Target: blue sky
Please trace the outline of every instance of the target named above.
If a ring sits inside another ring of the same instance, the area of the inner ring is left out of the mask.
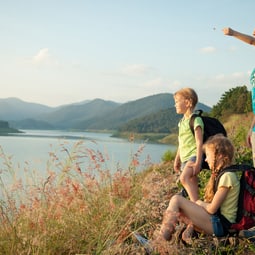
[[[255,64],[255,47],[244,43],[232,37],[224,36],[222,32],[223,27],[229,26],[244,33],[251,34],[255,27],[254,0],[216,0],[212,1],[202,0],[97,0],[15,0],[5,1],[1,0],[0,5],[0,73],[1,91],[0,98],[16,97],[29,102],[34,102],[52,106],[56,106],[99,98],[123,103],[159,93],[173,93],[183,87],[192,87],[197,91],[200,101],[211,106],[217,103],[223,93],[236,86],[249,85],[249,75]]]

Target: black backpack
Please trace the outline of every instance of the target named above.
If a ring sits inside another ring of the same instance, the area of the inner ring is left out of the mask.
[[[227,133],[222,123],[217,119],[212,117],[205,116],[201,115],[203,114],[203,111],[201,110],[197,110],[191,117],[189,122],[190,128],[194,136],[194,121],[196,117],[200,117],[202,120],[204,124],[204,128],[203,141],[204,142],[211,136],[221,133],[222,134],[227,137]],[[210,169],[206,161],[205,163],[205,155],[203,155],[202,165],[201,168],[204,169]]]
[[[241,172],[240,185],[240,191],[238,201],[238,207],[236,223],[229,225],[229,230],[235,231],[246,230],[254,226],[255,226],[255,168],[249,165],[239,164],[241,165],[233,165],[222,170],[216,178],[214,186],[214,191],[216,191],[219,181],[220,177],[226,172]]]

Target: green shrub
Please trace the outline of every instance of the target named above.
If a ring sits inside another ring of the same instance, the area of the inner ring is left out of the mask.
[[[167,150],[163,155],[162,157],[162,161],[165,162],[169,162],[174,160],[176,155],[176,151]]]
[[[248,127],[241,126],[237,126],[239,127],[235,127],[231,135],[230,133],[230,138],[232,141],[235,147],[235,163],[239,164],[243,163],[244,164],[248,164],[253,165],[252,155],[252,151],[250,147],[249,149],[246,144],[247,128]]]

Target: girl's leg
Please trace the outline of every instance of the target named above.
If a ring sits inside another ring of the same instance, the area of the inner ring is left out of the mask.
[[[182,236],[182,240],[186,242],[188,244],[192,244],[192,237],[194,230],[193,224],[188,224],[185,230],[183,231]]]
[[[167,210],[164,215],[160,230],[158,232],[158,230],[154,232],[154,236],[151,244],[153,248],[154,251],[159,252],[159,254],[169,254],[165,252],[167,251],[169,247],[169,243],[166,241],[170,241],[173,233],[175,231],[175,227],[177,220],[176,213],[171,211]]]
[[[198,177],[193,175],[193,168],[188,162],[185,166],[180,176],[180,180],[182,184],[186,190],[189,196],[190,200],[194,202],[198,200],[199,196],[198,198]]]
[[[202,207],[191,201],[182,197],[182,196],[178,195],[174,195],[171,199],[168,206],[167,210],[171,210],[180,212],[180,218],[185,217],[186,219],[184,222],[188,223],[193,225],[195,229],[198,229],[207,234],[213,234],[213,228],[211,219],[211,215]]]
[[[172,235],[175,230],[175,226],[177,222],[181,215],[184,215],[196,229],[201,229],[204,233],[211,234],[213,233],[213,229],[211,220],[211,216],[205,210],[205,209],[195,203],[188,200],[179,195],[174,195],[171,199],[168,207],[165,213],[163,220],[158,238],[166,240],[170,240]]]
[[[167,210],[166,211],[164,215],[160,230],[160,236],[164,239],[168,241],[171,240],[172,235],[175,230],[175,227],[177,222],[178,216],[177,218],[177,213],[175,211]]]

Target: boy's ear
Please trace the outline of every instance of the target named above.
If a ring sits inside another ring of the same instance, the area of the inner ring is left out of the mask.
[[[192,107],[192,103],[190,99],[185,99],[186,104],[188,107]]]

